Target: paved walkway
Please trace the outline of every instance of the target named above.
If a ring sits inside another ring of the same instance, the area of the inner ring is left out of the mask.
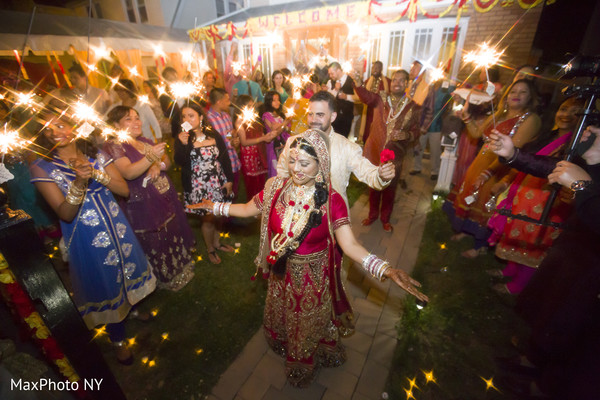
[[[342,339],[349,357],[343,366],[331,369],[322,368],[310,388],[298,389],[287,384],[282,359],[268,348],[261,328],[252,338],[238,357],[229,367],[213,390],[210,400],[349,400],[381,400],[396,344],[396,325],[400,317],[398,310],[401,299],[405,296],[405,292],[388,281],[381,283],[366,275],[361,266],[345,262],[344,278],[346,290],[355,313],[356,321],[356,332],[348,338]],[[408,187],[405,191],[398,187],[391,224],[395,227],[392,233],[384,232],[379,221],[368,227],[361,226],[360,221],[366,217],[368,212],[368,197],[364,194],[357,200],[351,210],[354,232],[359,241],[368,249],[410,273],[415,264],[427,214],[429,210],[434,182],[429,179],[428,169],[421,174],[407,177]]]

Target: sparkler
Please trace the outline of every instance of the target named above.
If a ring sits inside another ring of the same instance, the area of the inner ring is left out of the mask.
[[[286,112],[285,114],[286,118],[291,118],[295,116],[295,112],[294,107],[289,107]]]
[[[166,86],[164,85],[159,85],[161,86],[157,86],[156,88],[159,95],[160,96],[166,94]]]
[[[0,132],[0,153],[5,154],[17,149],[23,147],[24,141],[19,137],[18,131],[14,130],[9,130],[5,124],[4,128],[4,132]]]
[[[137,69],[137,66],[135,65],[131,67],[128,67],[130,75],[133,77],[140,77],[140,75]]]
[[[196,84],[189,82],[175,82],[170,85],[171,92],[176,99],[185,99],[191,97],[199,92],[199,88]]]
[[[247,106],[243,108],[242,108],[241,112],[242,120],[242,124],[248,123],[249,124],[253,122],[258,118],[258,114],[255,112],[253,108]]]
[[[441,80],[445,78],[445,74],[443,69],[441,67],[437,67],[437,68],[430,69],[430,75],[431,83],[433,83],[439,80]]]
[[[345,74],[349,74],[353,71],[353,67],[351,62],[349,61],[344,61],[341,66],[343,71]]]
[[[103,59],[110,59],[110,50],[108,49],[102,44],[102,45],[98,47],[92,46],[92,47],[96,61],[99,61]]]
[[[489,46],[487,42],[483,42],[485,43],[480,44],[478,50],[469,52],[464,55],[463,59],[465,62],[474,64],[476,68],[485,68],[486,70],[499,62],[504,52],[505,51],[498,51],[494,48]]]
[[[73,106],[73,110],[72,117],[79,121],[86,121],[94,123],[99,122],[101,119],[94,109],[94,108],[83,102],[79,101]]]
[[[33,107],[35,104],[34,99],[34,95],[32,92],[28,93],[24,93],[18,92],[15,94],[17,99],[15,103],[16,106],[20,106],[22,105],[28,107]]]
[[[139,95],[137,98],[140,103],[142,104],[146,104],[150,105],[150,103],[148,95]]]
[[[126,130],[118,130],[113,133],[118,142],[123,143],[127,143],[131,141],[132,139],[128,131]]]

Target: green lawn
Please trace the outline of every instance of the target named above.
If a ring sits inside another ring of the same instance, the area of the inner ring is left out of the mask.
[[[487,389],[483,378],[489,379],[498,375],[493,357],[516,354],[510,343],[512,335],[523,334],[523,328],[512,308],[513,299],[501,297],[490,289],[492,280],[484,271],[491,268],[501,268],[502,264],[491,253],[470,261],[460,256],[460,252],[469,248],[473,244],[470,238],[457,243],[448,240],[452,233],[448,220],[440,208],[441,199],[433,203],[433,210],[428,216],[425,230],[413,276],[423,284],[423,290],[430,296],[430,304],[419,312],[412,298],[408,298],[403,305],[403,316],[398,325],[398,339],[387,387],[391,399],[407,399],[406,389],[410,388],[409,379],[415,379],[419,389],[413,389],[412,395],[419,400],[510,399],[496,379],[495,385],[501,390]],[[424,371],[432,371],[437,383],[426,383]]]

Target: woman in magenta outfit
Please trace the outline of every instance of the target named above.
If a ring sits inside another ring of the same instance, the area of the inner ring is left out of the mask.
[[[166,172],[171,163],[165,154],[161,159],[152,160],[148,155],[151,148],[164,148],[164,143],[156,145],[149,139],[142,136],[141,121],[137,112],[133,108],[125,106],[117,106],[108,113],[108,123],[119,129],[128,131],[132,140],[121,143],[114,139],[105,143],[105,149],[114,160],[114,164],[127,181],[130,193],[127,199],[121,198],[119,202],[151,263],[154,273],[158,280],[157,286],[176,291],[184,287],[194,277],[192,253],[195,243],[194,236],[188,224],[182,205],[178,199],[177,193]]]
[[[393,268],[357,243],[349,224],[348,213],[344,199],[330,187],[328,141],[325,133],[314,130],[307,130],[291,144],[289,160],[290,178],[276,177],[267,181],[265,189],[246,204],[216,203],[208,201],[192,206],[212,211],[217,214],[244,217],[262,215],[262,221],[259,253],[255,262],[269,282],[263,320],[266,339],[275,352],[286,358],[286,373],[289,383],[294,386],[305,387],[311,383],[319,366],[334,367],[342,364],[347,356],[339,338],[353,331],[352,313],[340,280],[340,265],[334,262],[334,248],[337,241],[347,256],[362,264],[372,274],[381,280],[388,276],[405,290],[423,301],[429,300],[414,287],[420,285],[403,271]]]
[[[271,90],[266,93],[264,98],[263,109],[261,116],[265,129],[266,134],[275,133],[274,140],[266,144],[266,148],[268,171],[268,176],[273,177],[277,175],[277,171],[276,167],[279,155],[283,149],[287,140],[290,136],[288,131],[291,126],[291,118],[286,118],[283,113],[283,109],[279,94],[275,91]]]

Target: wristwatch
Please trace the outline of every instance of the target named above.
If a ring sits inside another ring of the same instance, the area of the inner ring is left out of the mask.
[[[571,184],[570,189],[573,191],[581,191],[585,189],[591,185],[593,181],[589,180],[578,180],[576,181],[575,181]]]

